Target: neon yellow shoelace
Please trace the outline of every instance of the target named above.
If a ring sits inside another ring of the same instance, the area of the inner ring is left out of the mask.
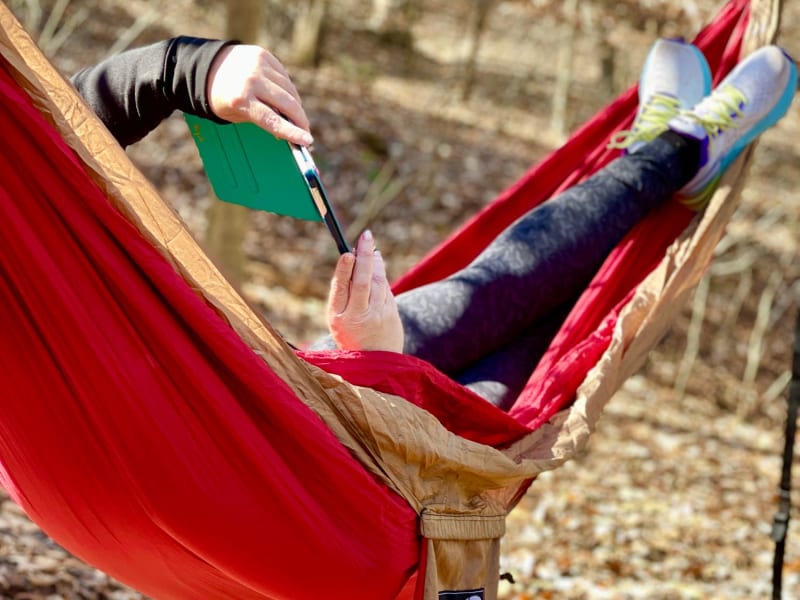
[[[748,101],[741,91],[730,85],[726,85],[713,93],[707,101],[707,107],[703,107],[702,116],[695,113],[689,113],[696,122],[701,125],[711,138],[716,137],[725,130],[738,127],[735,117],[741,116],[743,107]]]
[[[643,108],[632,129],[620,131],[613,136],[607,148],[618,149],[625,149],[637,142],[650,142],[667,129],[667,124],[670,119],[678,114],[680,110],[680,103],[676,98],[656,93],[652,95],[649,101]]]

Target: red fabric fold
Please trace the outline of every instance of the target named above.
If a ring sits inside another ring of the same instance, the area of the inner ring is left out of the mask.
[[[9,493],[43,529],[74,554],[155,598],[321,598],[336,590],[337,597],[372,599],[393,597],[416,567],[419,546],[416,513],[354,460],[322,422],[268,368],[111,206],[74,156],[4,70],[0,69],[3,177],[0,186],[0,321],[5,325],[0,341],[0,388],[4,391],[0,428],[0,480]]]

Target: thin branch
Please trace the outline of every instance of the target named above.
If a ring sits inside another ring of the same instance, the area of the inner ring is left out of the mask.
[[[86,21],[89,15],[89,9],[86,7],[81,7],[66,20],[55,35],[50,38],[47,44],[43,49],[46,55],[51,56],[55,55],[60,49],[69,37],[80,25]]]
[[[127,49],[144,30],[157,20],[160,11],[156,8],[152,8],[149,11],[141,15],[121,34],[117,40],[109,49],[106,55],[108,57],[119,53]]]
[[[347,228],[346,236],[350,239],[354,239],[392,200],[394,200],[405,187],[407,183],[407,177],[393,179],[397,164],[395,160],[389,159],[371,182],[362,202],[362,209],[356,219]]]
[[[770,320],[770,316],[776,292],[783,280],[783,274],[779,271],[773,271],[766,287],[761,295],[748,346],[747,360],[742,379],[743,383],[748,386],[753,384],[760,366],[765,336]]]
[[[790,370],[786,370],[778,377],[762,395],[761,399],[764,405],[768,405],[774,402],[782,395],[792,379],[792,374]]]
[[[13,11],[24,15],[21,19],[25,29],[32,34],[39,30],[39,26],[42,16],[42,11],[41,6],[38,0],[18,0],[10,4]]]
[[[699,351],[701,334],[710,287],[710,276],[707,275],[701,279],[696,289],[692,305],[692,316],[687,332],[687,338],[686,349],[682,357],[676,378],[674,388],[679,398],[684,395],[690,374]]]
[[[742,273],[739,278],[737,288],[733,295],[732,300],[727,307],[727,313],[722,326],[722,331],[729,331],[737,321],[745,302],[750,295],[752,289],[753,279],[752,268]]]
[[[39,37],[38,43],[45,53],[50,56],[49,47],[63,17],[65,11],[71,0],[57,0],[43,27]]]
[[[711,263],[710,272],[715,276],[723,276],[736,275],[748,271],[756,261],[757,255],[754,251],[748,249],[741,252],[732,259],[724,261],[718,259]]]

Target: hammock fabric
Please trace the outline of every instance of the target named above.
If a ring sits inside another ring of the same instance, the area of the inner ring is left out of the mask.
[[[498,550],[505,515],[538,472],[558,466],[582,448],[604,403],[666,327],[664,320],[642,329],[649,316],[685,297],[710,255],[736,192],[723,185],[700,223],[675,204],[646,220],[616,250],[582,298],[509,415],[499,411],[421,361],[391,353],[295,353],[249,309],[204,256],[179,221],[35,47],[6,8],[0,4],[0,94],[4,135],[0,197],[0,317],[6,329],[0,339],[0,386],[4,399],[0,430],[0,484],[47,533],[73,553],[154,598],[411,598],[436,598],[439,590],[485,588],[487,599],[496,594]],[[611,157],[601,148],[612,132],[631,122],[636,94],[631,89],[397,285],[401,290],[447,274],[443,268],[480,251],[474,239],[488,238],[523,211],[595,170]],[[697,40],[719,77],[736,62],[748,20],[749,2],[733,0]],[[654,278],[661,291],[641,293]]]
[[[415,514],[356,464],[321,421],[242,342],[229,334],[225,324],[113,208],[3,69],[0,80],[4,129],[2,204],[2,322],[9,326],[2,337],[4,417],[0,426],[4,487],[54,539],[124,580],[131,561],[145,578],[131,582],[153,597],[322,597],[333,587],[349,597],[390,597],[399,581],[377,576],[385,569],[400,576],[413,572],[417,549]],[[313,559],[316,583],[307,579],[309,539],[320,540]],[[252,585],[269,560],[269,583]],[[291,592],[303,581],[302,593]]]

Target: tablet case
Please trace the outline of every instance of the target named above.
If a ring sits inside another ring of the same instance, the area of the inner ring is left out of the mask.
[[[255,209],[306,220],[324,222],[336,241],[340,252],[350,251],[324,191],[316,167],[307,150],[276,138],[266,131],[251,123],[221,124],[185,113],[185,118],[196,144],[208,177],[217,196],[222,200]]]

